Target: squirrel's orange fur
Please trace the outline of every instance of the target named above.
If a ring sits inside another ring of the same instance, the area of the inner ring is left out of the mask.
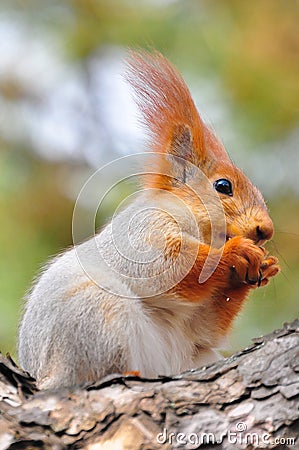
[[[211,362],[217,358],[216,351],[240,309],[250,289],[265,285],[279,270],[278,261],[261,247],[273,234],[273,226],[261,193],[231,161],[222,145],[201,119],[182,77],[160,53],[131,52],[126,77],[132,86],[143,117],[144,124],[150,135],[151,163],[144,170],[144,188],[124,210],[114,216],[113,221],[92,238],[63,253],[49,264],[29,293],[20,329],[19,354],[21,365],[36,378],[40,387],[59,387],[97,379],[110,373],[125,372],[147,376],[168,375]],[[205,267],[212,270],[207,274]]]
[[[219,177],[233,179],[235,188],[242,199],[241,205],[224,200],[223,208],[228,216],[227,225],[227,233],[230,239],[225,244],[223,254],[217,268],[211,277],[203,284],[198,283],[199,276],[210,250],[209,244],[202,243],[199,247],[197,259],[189,274],[175,287],[170,292],[189,302],[200,302],[210,298],[215,311],[216,325],[224,336],[240,310],[250,288],[255,288],[260,277],[260,285],[266,285],[270,278],[279,272],[277,257],[267,256],[267,252],[252,242],[260,243],[255,234],[256,227],[265,228],[265,234],[263,242],[271,238],[273,233],[273,226],[263,199],[260,193],[231,161],[222,145],[213,133],[203,122],[199,115],[189,91],[182,77],[163,55],[157,52],[151,53],[133,51],[128,61],[127,79],[135,91],[135,100],[142,114],[143,124],[150,132],[151,150],[158,153],[182,157],[192,164],[199,166],[209,179],[219,172]],[[164,157],[156,158],[155,174],[145,177],[143,184],[147,187],[172,191],[193,209],[200,223],[202,219],[206,219],[206,212],[199,199],[188,186],[181,185],[177,188],[173,186],[172,164]],[[175,257],[180,250],[177,236],[167,239],[167,251]],[[247,210],[252,210],[247,224],[237,219]],[[189,133],[187,145],[184,141],[184,133]],[[251,284],[246,282],[246,276],[256,282]],[[172,249],[170,242],[176,242]],[[208,242],[210,230],[206,234]],[[200,210],[200,214],[194,210]]]

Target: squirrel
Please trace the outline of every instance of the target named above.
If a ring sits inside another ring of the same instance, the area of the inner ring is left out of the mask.
[[[133,372],[145,377],[174,374],[208,364],[220,358],[218,350],[230,331],[232,325],[251,289],[265,286],[280,270],[277,258],[268,254],[263,245],[272,238],[274,230],[262,194],[230,159],[224,147],[200,117],[187,87],[180,74],[160,52],[131,51],[127,61],[126,79],[133,90],[142,119],[150,138],[151,163],[144,171],[142,188],[131,203],[121,211],[95,236],[55,257],[44,269],[27,296],[19,330],[18,351],[20,365],[35,378],[40,388],[57,388],[97,380],[107,374]]]

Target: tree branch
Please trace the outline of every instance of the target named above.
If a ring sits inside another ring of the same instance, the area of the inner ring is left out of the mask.
[[[58,391],[38,391],[32,378],[17,367],[11,359],[0,356],[0,449],[48,449],[85,448],[90,450],[101,449],[146,449],[150,450],[179,448],[184,449],[193,449],[205,444],[204,449],[257,449],[264,448],[299,449],[299,318],[283,328],[264,337],[254,339],[253,345],[230,357],[205,368],[189,371],[177,376],[148,379],[130,376],[112,375],[92,384]]]

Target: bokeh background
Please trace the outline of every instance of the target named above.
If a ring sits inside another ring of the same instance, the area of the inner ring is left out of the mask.
[[[298,105],[299,95],[299,2],[295,0],[261,0],[253,2],[224,0],[1,0],[0,7],[0,314],[0,350],[15,355],[15,343],[23,296],[37,272],[50,257],[72,243],[71,224],[74,202],[83,184],[95,169],[119,156],[143,150],[143,135],[137,125],[135,110],[121,75],[127,47],[140,48],[154,47],[164,53],[183,73],[203,117],[223,141],[231,156],[260,188],[266,197],[276,228],[275,238],[268,246],[269,250],[280,258],[282,272],[268,287],[254,292],[235,325],[229,344],[230,352],[250,343],[250,338],[267,332],[298,315],[299,293],[299,147]],[[116,194],[99,219],[99,225],[107,220],[120,200]],[[82,207],[82,228],[89,207]]]

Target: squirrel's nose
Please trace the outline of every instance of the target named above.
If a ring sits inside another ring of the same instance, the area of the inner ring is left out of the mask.
[[[270,218],[269,220],[262,222],[264,223],[258,224],[255,228],[254,233],[252,233],[252,237],[255,242],[260,245],[269,240],[272,238],[274,231],[273,224]]]

